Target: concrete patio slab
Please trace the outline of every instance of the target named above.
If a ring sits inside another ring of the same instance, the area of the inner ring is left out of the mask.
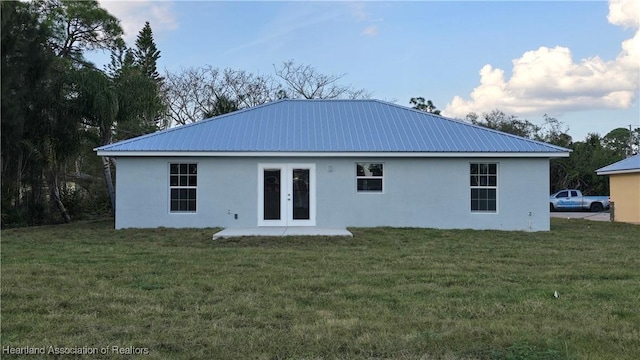
[[[213,234],[212,240],[223,238],[251,236],[344,236],[351,237],[354,235],[345,228],[329,228],[307,227],[262,227],[258,228],[228,228]]]

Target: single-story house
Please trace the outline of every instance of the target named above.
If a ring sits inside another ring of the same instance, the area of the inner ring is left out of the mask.
[[[545,231],[550,229],[548,199],[550,158],[568,156],[571,150],[377,100],[298,100],[284,99],[97,148],[97,155],[117,158],[115,228],[191,227],[253,228],[274,226],[331,228],[388,226],[398,227],[458,228]]]
[[[598,175],[608,175],[610,183],[610,198],[614,205],[614,220],[622,222],[640,223],[640,153],[625,159],[597,170],[596,171]]]

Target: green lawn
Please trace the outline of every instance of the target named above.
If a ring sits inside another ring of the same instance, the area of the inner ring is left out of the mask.
[[[83,347],[97,349],[98,354],[85,356],[63,355],[58,358],[124,358],[112,346],[122,351],[149,352],[136,358],[152,359],[219,358],[297,359],[370,358],[419,359],[637,359],[640,349],[640,226],[579,220],[552,219],[552,232],[540,233],[377,228],[352,230],[354,238],[248,238],[211,241],[214,229],[113,230],[111,221],[1,231],[1,347],[57,348],[67,351]],[[55,355],[23,357],[54,359]],[[556,300],[551,294],[557,290],[561,296]]]

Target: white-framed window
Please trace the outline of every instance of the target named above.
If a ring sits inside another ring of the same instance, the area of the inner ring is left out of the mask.
[[[169,177],[170,199],[170,212],[196,212],[197,196],[197,175],[198,163],[170,163]]]
[[[497,212],[498,171],[498,163],[470,163],[470,207],[472,212],[488,212],[493,213]]]
[[[383,193],[383,163],[356,163],[356,186],[357,192],[379,193]]]

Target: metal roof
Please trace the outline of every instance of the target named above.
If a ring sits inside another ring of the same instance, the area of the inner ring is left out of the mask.
[[[630,157],[607,166],[596,170],[598,175],[603,175],[619,173],[640,172],[640,154]]]
[[[97,148],[98,153],[108,153],[112,156],[125,155],[129,152],[285,152],[407,152],[432,153],[436,152],[485,153],[541,153],[545,155],[566,156],[571,150],[560,147],[520,137],[378,100],[297,100],[285,99],[215,117],[190,124],[146,135]]]

